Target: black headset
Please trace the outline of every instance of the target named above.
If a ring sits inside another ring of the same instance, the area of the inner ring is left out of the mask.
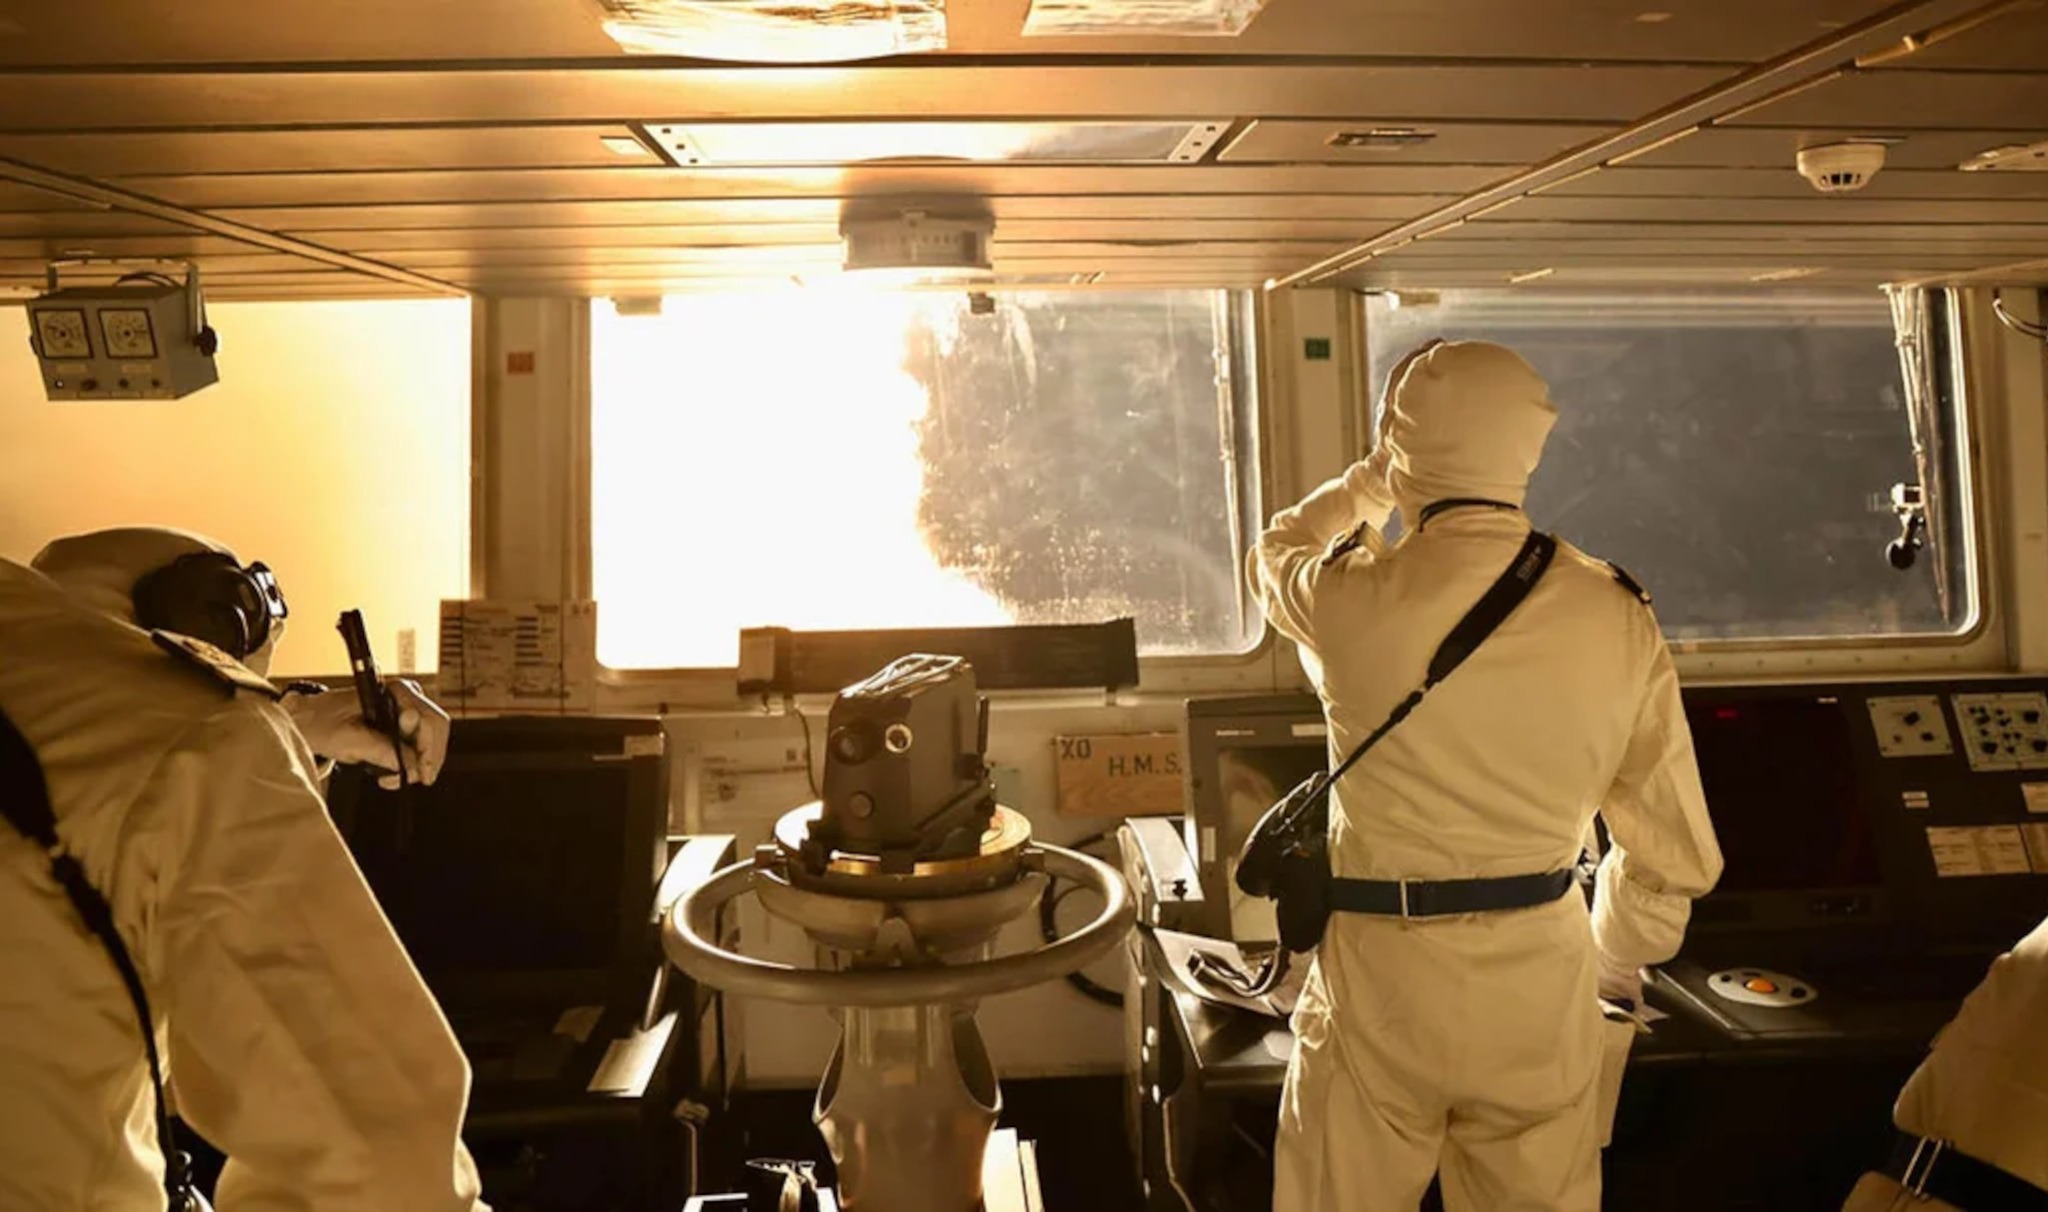
[[[286,602],[272,572],[261,561],[244,566],[227,554],[211,551],[189,554],[140,578],[131,593],[138,624],[146,630],[164,630],[204,640],[241,661],[262,648],[278,623],[289,615]]]

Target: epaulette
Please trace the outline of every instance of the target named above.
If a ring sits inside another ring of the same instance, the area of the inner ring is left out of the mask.
[[[254,692],[274,701],[281,700],[284,692],[216,646],[190,636],[162,630],[151,631],[151,637],[157,646],[189,666],[202,671],[232,693],[238,690]]]
[[[1653,604],[1653,598],[1650,592],[1628,572],[1620,566],[1611,562],[1607,565],[1615,581],[1646,606]]]
[[[1333,542],[1327,549],[1321,560],[1321,567],[1328,567],[1363,546],[1365,533],[1369,527],[1369,522],[1362,521],[1350,531]]]

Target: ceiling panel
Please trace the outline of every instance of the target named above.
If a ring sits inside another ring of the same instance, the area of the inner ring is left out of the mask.
[[[1482,268],[1416,266],[1402,269],[1379,268],[1377,261],[1369,272],[1348,272],[1338,280],[1357,289],[1411,289],[1498,288],[1509,284],[1540,298],[1545,291],[1574,286],[1635,287],[1656,290],[1694,286],[1756,289],[1760,275],[1771,273],[1775,267],[1764,265],[1686,265],[1672,264],[1568,267],[1533,284],[1510,284],[1498,270]],[[1827,269],[1788,284],[1793,288],[1804,289],[1820,286],[1861,287],[1873,289],[1891,277],[1858,268]],[[1901,276],[1940,277],[1952,271],[1920,267],[1900,272]]]
[[[1419,166],[1166,166],[859,166],[762,172],[737,170],[629,169],[294,173],[120,178],[119,186],[186,206],[220,209],[313,205],[370,205],[553,200],[568,197],[591,201],[678,198],[842,198],[866,195],[969,194],[992,197],[1228,194],[1273,197],[1307,194],[1445,196],[1477,188],[1502,175],[1499,167]]]
[[[0,212],[0,238],[33,236],[51,239],[87,239],[101,235],[126,235],[165,232],[183,232],[184,228],[152,218],[131,213],[88,209]]]
[[[1898,138],[1886,149],[1889,168],[1950,170],[1988,148],[2048,138],[2048,113],[2033,115],[2034,127],[2018,130],[1961,129],[1937,131],[1922,131],[1876,125],[1867,126],[1761,127],[1735,126],[1707,129],[1631,161],[1627,167],[1780,167],[1792,171],[1799,148],[1861,137]]]
[[[993,255],[998,264],[1054,265],[1071,258],[1079,269],[1092,267],[1105,260],[1145,260],[1202,261],[1251,259],[1289,261],[1334,250],[1338,245],[1328,240],[1287,241],[1273,240],[1153,248],[1078,240],[995,245]],[[839,264],[839,245],[758,245],[666,250],[670,258],[662,263],[677,268],[719,265],[739,267],[760,266],[776,270],[793,263]],[[521,247],[495,250],[394,250],[388,260],[436,276],[458,276],[455,270],[529,264],[536,267],[553,266],[557,250]],[[579,268],[595,270],[614,263],[623,267],[646,263],[634,255],[647,250],[629,250],[613,262],[613,250],[591,249]]]
[[[1596,58],[1729,62],[1762,58],[1867,14],[1868,0],[1658,0],[1665,20],[1642,21],[1642,0],[1464,0],[1454,7],[1427,0],[1275,0],[1238,38],[1025,38],[1020,34],[1029,0],[953,0],[948,15],[949,46],[958,53],[1311,54]],[[10,0],[0,7],[0,63],[210,63],[276,61],[509,59],[616,56],[618,48],[600,29],[601,11],[593,0],[353,0],[348,4],[294,4],[283,20],[276,0],[66,0]]]
[[[1616,267],[1644,264],[1639,256],[1622,252],[1569,252],[1546,246],[1534,245],[1519,247],[1517,256],[1508,264],[1477,249],[1460,256],[1455,249],[1424,253],[1410,249],[1382,257],[1391,269],[1409,265],[1491,267],[1523,271],[1551,268],[1601,266]],[[1805,266],[1855,268],[1880,272],[1901,261],[1902,250],[1894,248],[1876,254],[1825,251],[1783,252],[1736,252],[1658,253],[1658,265],[1745,265],[1775,268]],[[1917,266],[1949,269],[1975,267],[2012,259],[2009,254],[1916,249],[1904,255]]]
[[[1353,117],[1340,122],[1263,119],[1254,122],[1222,151],[1218,159],[1226,163],[1265,163],[1514,165],[1529,164],[1597,137],[1613,128],[1601,124],[1426,123]],[[1376,130],[1413,130],[1429,134],[1427,142],[1397,147],[1341,147],[1331,143],[1340,133]]]
[[[738,226],[784,223],[836,225],[849,204],[886,211],[929,206],[934,212],[991,210],[1001,228],[1026,220],[1138,220],[1195,219],[1341,220],[1352,223],[1397,219],[1448,198],[1428,197],[1317,195],[1269,197],[1261,195],[1037,196],[983,200],[977,196],[915,195],[876,196],[851,202],[834,197],[735,200],[583,201],[235,209],[212,212],[237,222],[314,238],[313,233],[404,228],[483,229],[502,227]],[[0,232],[9,216],[0,213]]]
[[[406,229],[325,233],[323,244],[373,256],[413,249],[659,244],[677,247],[739,247],[805,243],[841,248],[837,225],[778,224],[728,227],[494,228],[471,230]],[[998,246],[1005,242],[1085,239],[1100,242],[1175,244],[1274,239],[1344,241],[1358,231],[1357,223],[1344,221],[1200,221],[1098,220],[1083,222],[1028,220],[1003,225],[995,234]]]
[[[1641,168],[1631,165],[1597,174],[1547,192],[1545,196],[1696,197],[1811,199],[1818,196],[1812,186],[1790,166],[1763,168]],[[1957,171],[1899,169],[1887,167],[1855,194],[1855,199],[2048,199],[2048,172],[1964,173]]]
[[[1744,223],[1725,215],[1721,221],[1616,223],[1610,222],[1543,222],[1488,220],[1468,224],[1432,239],[1447,241],[1524,241],[1549,239],[1626,240],[1687,240],[1704,243],[1720,240],[1825,240],[1839,234],[1841,238],[1864,240],[1876,239],[1934,244],[1949,241],[2038,241],[2048,237],[2048,214],[2036,213],[2036,222],[2005,224],[1863,224],[1850,227],[1804,224]]]
[[[1877,70],[1854,72],[1828,84],[1801,92],[1744,117],[1733,125],[1766,124],[1775,126],[1886,127],[1907,131],[1949,128],[2007,131],[2038,129],[2048,112],[2048,72],[2033,74],[1976,73],[1928,70]]]
[[[1899,68],[1925,69],[1929,68],[2048,72],[2048,6],[2037,2],[2032,8],[2009,13],[1961,35],[1935,45],[1896,63]]]
[[[447,296],[425,291],[416,291],[396,283],[354,275],[343,275],[341,281],[331,284],[289,286],[267,285],[254,286],[230,284],[218,290],[209,288],[207,297],[216,302],[236,302],[303,301],[440,298]]]
[[[309,268],[324,268],[320,263],[287,254],[262,252],[239,254],[214,254],[194,259],[207,277],[219,274],[277,272]],[[40,275],[48,261],[43,257],[0,256],[0,272],[11,276],[32,273]],[[89,271],[99,267],[82,267],[77,270],[66,270],[65,275],[67,281],[75,277],[90,277]]]
[[[2040,240],[2010,236],[1970,237],[1946,240],[1774,238],[1748,234],[1706,239],[1686,234],[1690,229],[1668,228],[1655,235],[1601,240],[1571,230],[1555,237],[1515,239],[1504,254],[1518,258],[1549,256],[1632,260],[1638,263],[1660,259],[1764,257],[1775,259],[1813,256],[1894,257],[1908,244],[1931,255],[2018,259],[2040,247]],[[1504,246],[1495,241],[1461,240],[1447,236],[1417,243],[1390,255],[1416,259],[1500,259]]]
[[[1888,200],[1852,194],[1779,199],[1701,197],[1697,198],[1569,197],[1550,194],[1520,202],[1505,213],[1520,221],[1565,220],[1608,222],[1811,224],[1849,227],[1865,224],[2048,224],[2048,207],[2037,200]]]
[[[621,124],[514,127],[346,129],[314,131],[274,130],[167,131],[147,133],[0,136],[0,155],[62,172],[98,177],[186,174],[301,172],[315,173],[421,169],[576,167],[629,171],[620,166],[660,164],[655,156],[627,158],[605,148],[603,137],[630,137],[631,129]]]
[[[374,0],[282,7],[273,0],[0,0],[0,157],[129,190],[148,218],[0,183],[0,279],[32,281],[43,257],[79,248],[117,256],[200,256],[217,291],[402,295],[411,290],[166,222],[149,198],[206,212],[188,218],[282,233],[493,290],[653,289],[830,268],[839,259],[838,216],[851,206],[987,207],[997,216],[996,263],[1023,273],[1103,269],[1153,280],[1249,282],[1286,274],[1425,215],[1879,10],[1903,30],[1903,7],[1870,0],[1472,0],[1275,0],[1242,39],[1021,39],[1025,0],[953,0],[954,53],[836,65],[749,65],[621,56],[597,29],[597,0]],[[1558,276],[1733,281],[1791,266],[1870,283],[1904,271],[1950,273],[2048,256],[2048,174],[1960,174],[1954,167],[1987,148],[2048,137],[2048,3],[1885,66],[1816,87],[1378,259],[1358,279],[1419,273],[1501,280],[1509,272],[1551,267]],[[1169,120],[1190,117],[1238,121],[1240,136],[1211,162],[1186,166],[895,163],[786,169],[674,169],[605,148],[632,123],[956,118]],[[1871,186],[1850,196],[1819,196],[1791,168],[1799,147],[1849,135],[1904,136]],[[1434,131],[1428,143],[1388,150],[1332,147],[1336,130],[1407,126]],[[1957,12],[1971,0],[1933,0],[1911,18]]]
[[[33,258],[84,255],[135,257],[187,257],[218,253],[246,253],[261,251],[255,246],[218,236],[166,231],[163,235],[101,236],[75,242],[19,237],[0,238],[0,258]]]
[[[910,117],[1153,117],[1169,115],[1349,118],[1364,112],[1389,119],[1621,121],[1726,77],[1724,69],[1674,66],[1378,65],[1303,60],[1249,66],[1206,63],[1081,66],[1010,61],[951,65],[836,67],[654,67],[633,63],[607,68],[194,72],[184,73],[0,72],[0,131],[17,133],[251,127],[561,123]]]

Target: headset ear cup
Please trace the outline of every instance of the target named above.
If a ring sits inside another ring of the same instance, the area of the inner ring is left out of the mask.
[[[239,661],[247,658],[255,649],[248,615],[238,604],[212,604],[209,614],[218,622],[219,635],[213,642]]]
[[[146,630],[162,630],[194,637],[222,649],[238,660],[246,659],[255,649],[255,621],[243,604],[244,588],[242,572],[232,560],[214,553],[186,557],[142,577],[131,592],[137,624]]]

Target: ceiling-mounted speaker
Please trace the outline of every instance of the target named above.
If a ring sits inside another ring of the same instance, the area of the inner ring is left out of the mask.
[[[850,272],[908,273],[924,278],[942,275],[971,281],[992,274],[990,247],[994,228],[994,219],[985,215],[961,216],[936,215],[920,210],[905,210],[889,215],[865,217],[849,216],[841,222],[841,233],[845,243],[844,271]]]

